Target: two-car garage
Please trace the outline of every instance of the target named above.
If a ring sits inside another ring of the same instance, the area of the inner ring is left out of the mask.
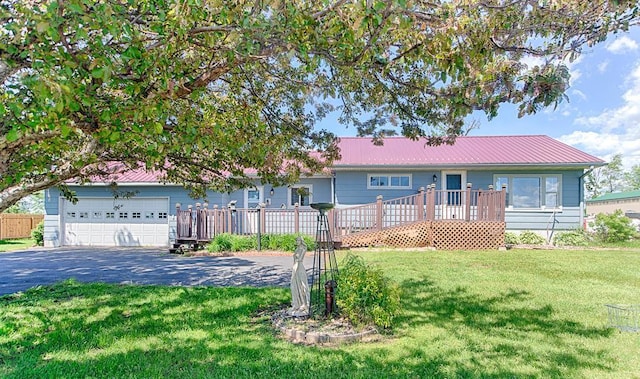
[[[61,199],[60,210],[60,223],[61,245],[66,246],[167,246],[169,242],[169,199],[160,197],[156,198],[142,198],[134,196],[130,198],[98,197],[79,197],[75,204],[67,200]]]

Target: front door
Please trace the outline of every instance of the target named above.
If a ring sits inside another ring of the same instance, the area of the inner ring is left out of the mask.
[[[447,193],[447,205],[460,205],[461,198],[462,182],[462,174],[445,174],[445,182]]]

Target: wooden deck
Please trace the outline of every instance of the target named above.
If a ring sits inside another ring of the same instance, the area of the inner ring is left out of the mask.
[[[385,201],[380,195],[375,203],[359,206],[332,209],[327,213],[333,241],[340,243],[348,236],[394,229],[401,226],[415,224],[421,222],[451,221],[457,223],[460,230],[459,222],[482,222],[494,229],[497,222],[504,225],[506,192],[504,188],[500,190],[472,190],[469,184],[466,189],[453,191],[436,190],[433,186],[414,195]],[[207,204],[197,204],[184,209],[178,206],[176,212],[177,218],[176,245],[204,246],[218,234],[225,233],[245,235],[299,233],[314,236],[316,231],[318,211],[296,206],[292,209],[274,209],[268,208],[238,209],[228,206],[222,207],[215,205],[210,209]],[[480,224],[476,224],[476,231]]]

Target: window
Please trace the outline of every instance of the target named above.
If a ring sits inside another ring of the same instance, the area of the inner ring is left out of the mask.
[[[122,219],[127,219],[128,217],[128,212],[119,212],[119,218]]]
[[[107,219],[114,219],[115,217],[115,212],[106,212],[105,217]]]
[[[248,208],[254,208],[258,207],[263,200],[263,187],[258,187],[254,188],[245,189],[245,206]]]
[[[74,212],[67,212],[67,218],[74,218],[76,217],[76,213]]]
[[[93,214],[93,218],[96,219],[101,219],[102,217],[102,212],[98,211],[94,211]]]
[[[373,174],[369,174],[367,181],[367,188],[372,189],[410,189],[412,185],[411,184],[412,178],[410,174],[395,174],[391,175]]]
[[[87,212],[79,212],[79,218],[84,219],[90,218],[89,217],[89,213]]]
[[[515,209],[533,209],[556,208],[561,207],[561,184],[560,175],[497,175],[494,180],[496,189],[501,189],[503,185],[506,185],[507,195],[507,207]]]
[[[132,212],[132,218],[136,219],[140,219],[141,217],[141,213],[139,212]]]
[[[296,186],[291,186],[289,189],[289,205],[293,207],[296,203],[300,206],[309,206],[312,201],[312,186],[308,185],[302,186],[304,185],[298,185]]]
[[[158,212],[158,218],[161,219],[167,219],[167,212]]]
[[[154,212],[150,212],[149,211],[145,212],[145,219],[154,219]]]

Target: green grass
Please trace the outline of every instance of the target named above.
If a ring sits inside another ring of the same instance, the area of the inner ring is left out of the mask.
[[[361,252],[367,261],[380,266],[402,286],[404,310],[392,334],[382,341],[366,344],[351,344],[333,348],[293,345],[278,338],[262,309],[289,301],[288,289],[277,288],[194,288],[84,284],[70,281],[0,298],[0,378],[78,378],[95,377],[124,378],[236,378],[273,377],[296,378],[542,378],[637,378],[640,365],[640,333],[623,333],[607,327],[606,303],[640,303],[640,250],[534,251],[510,250],[503,252]]]
[[[26,238],[24,239],[16,239],[0,240],[0,253],[3,252],[18,250],[27,249],[34,246],[35,244],[34,240],[30,238]]]

